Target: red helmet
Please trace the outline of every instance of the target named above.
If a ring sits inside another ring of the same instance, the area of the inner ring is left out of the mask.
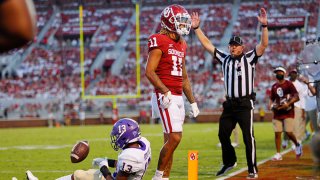
[[[190,31],[191,25],[191,17],[185,8],[179,5],[174,4],[167,7],[162,11],[161,16],[161,26],[166,29],[172,32],[175,32],[180,35],[188,35]]]

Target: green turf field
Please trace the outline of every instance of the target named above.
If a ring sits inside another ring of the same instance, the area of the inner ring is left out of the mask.
[[[109,134],[111,129],[110,125],[99,126],[80,126],[53,128],[28,128],[0,129],[0,168],[1,180],[7,180],[16,177],[20,180],[25,178],[25,171],[30,170],[40,179],[45,180],[54,179],[71,173],[77,169],[86,169],[90,168],[92,159],[96,157],[104,157],[117,158],[117,153],[110,147]],[[199,150],[199,179],[214,179],[216,171],[221,167],[221,149],[216,146],[218,142],[218,124],[213,123],[211,124],[185,124],[183,137],[182,141],[174,155],[174,161],[170,179],[181,180],[187,179],[187,156],[188,150]],[[274,142],[274,135],[271,123],[254,123],[257,146],[257,157],[258,161],[271,157],[275,153]],[[148,138],[151,143],[152,151],[152,160],[144,179],[151,179],[157,165],[158,155],[163,142],[162,133],[162,129],[160,125],[141,125],[142,135]],[[83,162],[76,164],[72,164],[69,157],[71,148],[76,141],[87,139],[90,144],[90,152],[87,158]],[[238,160],[238,165],[235,170],[246,167],[245,152],[240,129],[240,147],[236,148]]]

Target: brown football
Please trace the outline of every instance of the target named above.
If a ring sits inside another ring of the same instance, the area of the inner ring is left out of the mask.
[[[86,158],[89,153],[89,145],[88,141],[80,141],[76,143],[73,147],[71,151],[70,158],[72,163],[78,163],[82,161]]]

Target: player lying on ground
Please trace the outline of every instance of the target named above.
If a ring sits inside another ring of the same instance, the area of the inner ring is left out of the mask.
[[[97,158],[93,160],[93,166],[98,166],[100,169],[90,169],[86,171],[82,170],[76,170],[72,175],[68,175],[57,179],[58,180],[85,180],[89,179],[96,180],[113,180],[142,179],[145,172],[150,162],[151,158],[151,151],[150,142],[144,137],[140,136],[141,133],[137,122],[128,118],[124,118],[119,120],[114,124],[113,129],[110,135],[111,139],[111,144],[114,150],[117,151],[120,149],[123,151],[118,155],[118,160],[103,158]],[[27,171],[27,180],[39,180],[29,171]],[[115,173],[111,174],[109,167],[115,167],[116,169]]]

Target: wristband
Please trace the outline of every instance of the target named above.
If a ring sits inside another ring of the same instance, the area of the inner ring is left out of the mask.
[[[195,30],[199,28],[200,26],[200,25],[194,28],[193,29]]]
[[[268,27],[268,24],[264,25],[262,23],[261,27],[264,28]]]
[[[112,159],[108,159],[108,163],[109,167],[116,167],[116,160]]]
[[[107,177],[112,175],[111,174],[111,173],[108,168],[109,167],[103,166],[100,168],[100,171],[107,180]]]

